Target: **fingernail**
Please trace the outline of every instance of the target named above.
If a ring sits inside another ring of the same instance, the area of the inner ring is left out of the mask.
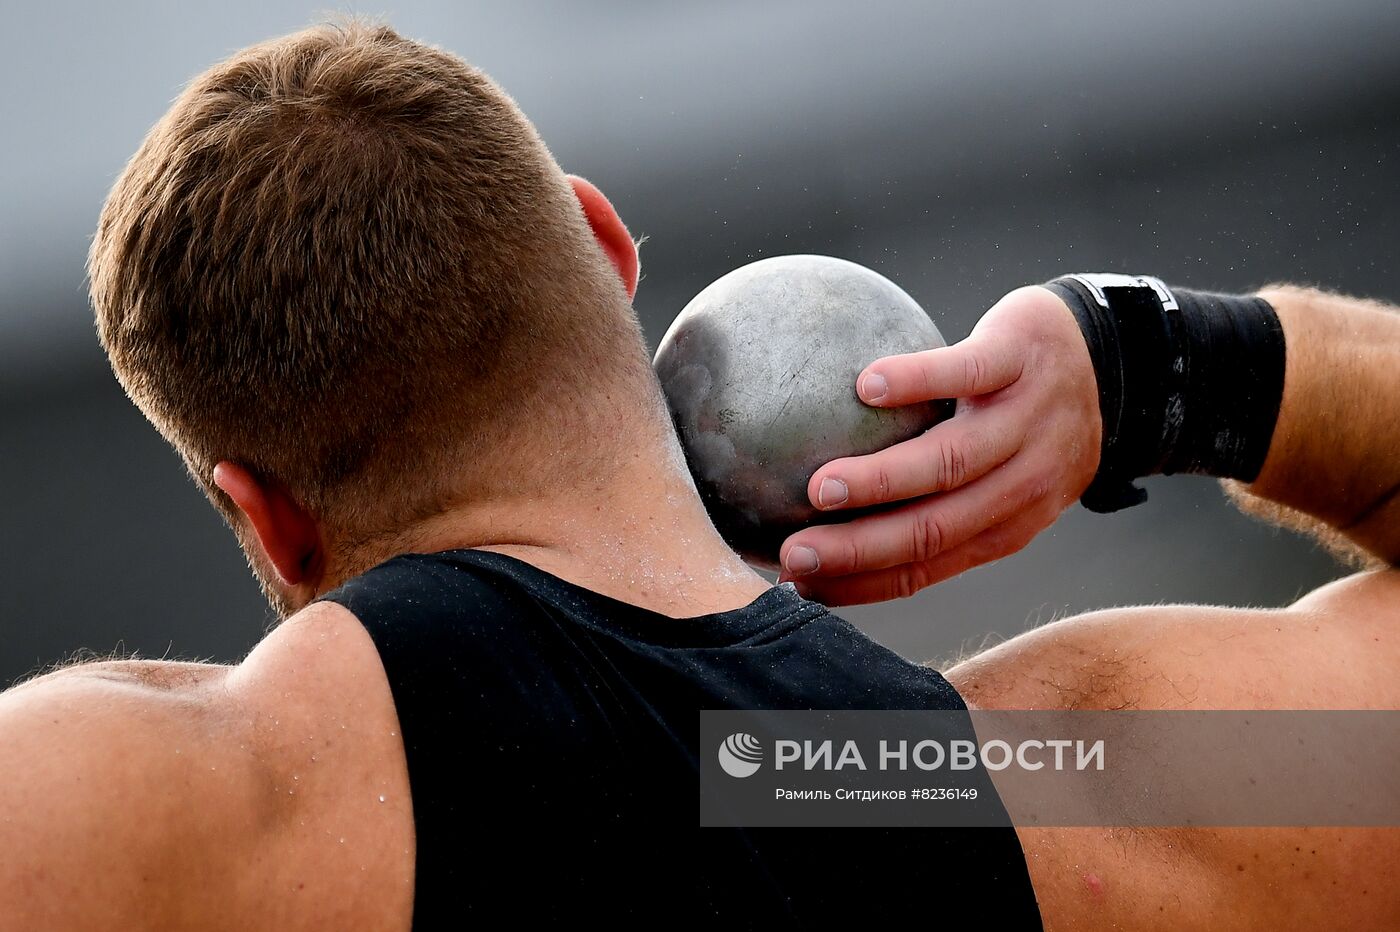
[[[869,373],[861,380],[860,395],[867,401],[876,401],[884,397],[888,390],[887,380],[879,373]]]
[[[803,546],[794,546],[788,553],[785,563],[785,568],[793,577],[807,575],[817,570],[820,564],[819,559],[815,551],[811,548]]]
[[[842,504],[848,500],[848,488],[844,481],[828,477],[823,479],[819,487],[818,496],[818,503],[820,507],[827,508]]]

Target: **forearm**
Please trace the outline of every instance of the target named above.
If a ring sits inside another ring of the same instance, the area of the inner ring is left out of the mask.
[[[1241,490],[1321,520],[1362,550],[1388,563],[1400,562],[1400,312],[1383,305],[1302,288],[1278,287],[1260,292],[1275,308],[1285,333],[1287,353],[1283,399],[1269,451],[1258,479]]]

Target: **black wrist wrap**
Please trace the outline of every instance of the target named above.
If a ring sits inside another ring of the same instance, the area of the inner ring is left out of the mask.
[[[1187,472],[1252,481],[1258,476],[1271,441],[1282,397],[1285,360],[1284,336],[1274,308],[1261,298],[1172,290],[1155,278],[1082,274],[1059,278],[1045,285],[1068,304],[1084,334],[1096,375],[1104,431],[1099,471],[1080,501],[1093,512],[1110,512],[1146,501],[1147,493],[1132,481],[1148,475]]]

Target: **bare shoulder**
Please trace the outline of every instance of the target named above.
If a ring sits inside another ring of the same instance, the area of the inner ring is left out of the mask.
[[[1319,588],[1285,608],[1235,608],[1195,605],[1157,605],[1103,610],[1057,621],[1006,641],[951,668],[946,674],[971,705],[989,708],[1138,709],[1400,708],[1400,683],[1391,673],[1400,663],[1400,571],[1389,569],[1360,572]]]
[[[390,688],[375,646],[360,622],[346,609],[333,603],[316,603],[280,625],[228,677],[230,700],[244,707],[253,731],[253,742],[271,774],[274,795],[287,812],[278,841],[281,858],[260,881],[265,887],[263,927],[370,929],[407,928],[411,919],[414,860],[413,816],[403,742]]]
[[[402,749],[391,698],[372,644],[354,617],[336,605],[317,605],[278,627],[239,666],[141,661],[82,664],[40,677],[0,695],[0,868],[0,928],[250,927],[407,927],[412,895],[412,823]]]
[[[1194,605],[1165,605],[1112,609],[1064,619],[1012,639],[948,670],[947,677],[974,707],[1010,709],[1400,709],[1400,571],[1384,570],[1356,574],[1329,584],[1280,609],[1225,608]],[[1219,928],[1225,915],[1231,928],[1376,928],[1393,926],[1393,915],[1379,921],[1379,913],[1396,908],[1392,897],[1337,895],[1369,886],[1359,865],[1385,865],[1393,861],[1394,831],[1305,829],[1063,828],[1017,827],[1047,928]]]

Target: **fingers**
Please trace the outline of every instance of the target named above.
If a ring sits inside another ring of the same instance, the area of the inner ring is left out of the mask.
[[[1025,547],[1049,522],[1043,514],[1029,512],[982,531],[964,544],[923,562],[837,577],[807,577],[793,581],[802,597],[830,606],[866,604],[908,597],[923,589],[977,567],[1010,555]]]
[[[970,397],[989,393],[1005,387],[1020,378],[1023,366],[1023,348],[1015,341],[974,336],[954,345],[905,355],[885,357],[872,363],[857,377],[857,393],[865,403],[882,407],[898,406],[937,399]]]
[[[888,511],[859,517],[843,524],[808,527],[787,538],[779,554],[787,579],[818,571],[822,576],[835,576],[925,562],[964,543],[982,531],[1048,499],[1052,477],[1015,456],[979,481],[945,494],[929,496]]]
[[[1013,406],[995,405],[946,420],[923,434],[870,455],[837,459],[821,467],[809,480],[808,494],[813,506],[822,509],[863,507],[952,490],[981,477],[1016,454],[1024,442],[1027,426],[1021,422],[1023,417]]]

